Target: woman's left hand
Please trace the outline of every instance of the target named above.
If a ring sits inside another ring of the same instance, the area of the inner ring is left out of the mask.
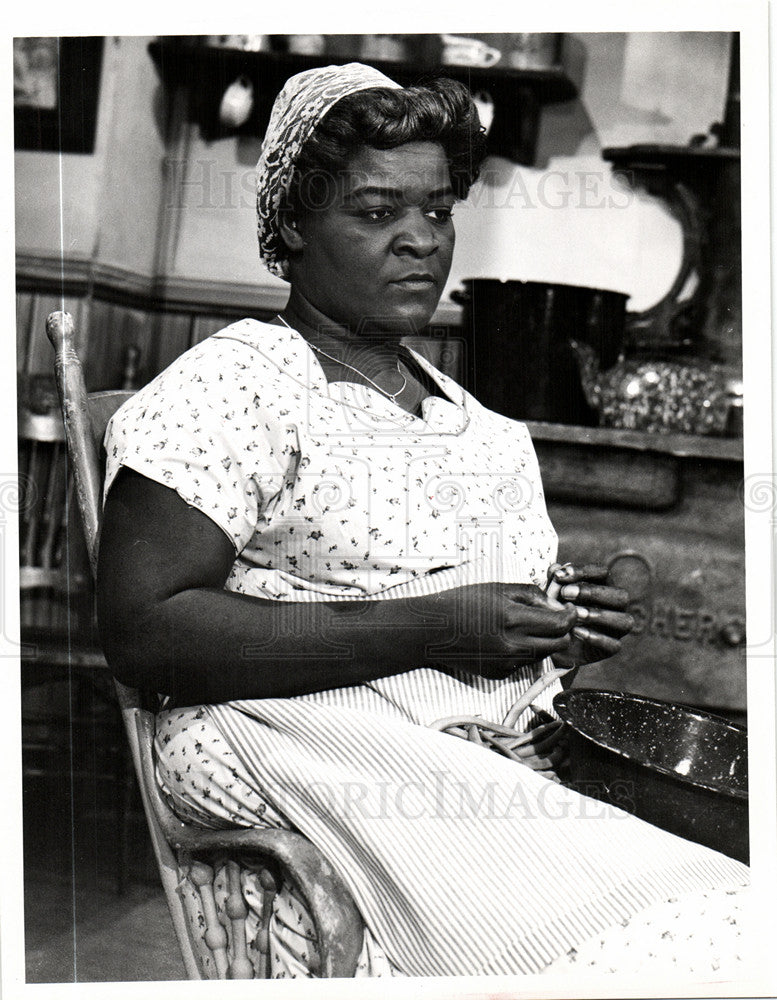
[[[578,624],[572,629],[573,643],[569,648],[553,655],[555,666],[570,668],[599,661],[611,657],[620,651],[622,638],[632,630],[634,623],[633,617],[625,611],[629,601],[629,595],[625,590],[607,585],[608,571],[606,567],[598,565],[575,566],[568,564],[553,570],[549,593],[557,592],[560,600],[574,604],[577,610]]]

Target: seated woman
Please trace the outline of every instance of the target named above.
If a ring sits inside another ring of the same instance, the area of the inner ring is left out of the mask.
[[[404,89],[371,68],[355,64],[308,71],[290,79],[276,102],[258,166],[259,243],[264,264],[291,284],[288,305],[272,322],[238,321],[189,351],[121,408],[107,430],[107,479],[98,586],[99,613],[106,654],[121,681],[171,695],[171,706],[158,717],[158,780],[177,813],[207,826],[274,824],[296,828],[316,843],[343,875],[367,924],[360,971],[367,974],[443,975],[553,971],[560,968],[644,968],[648,953],[673,971],[711,975],[720,957],[737,958],[737,890],[748,882],[745,866],[549,781],[562,752],[548,720],[557,683],[546,686],[514,724],[538,735],[523,751],[526,766],[433,727],[439,718],[466,715],[500,723],[537,680],[613,654],[630,626],[625,594],[606,585],[599,572],[566,568],[560,602],[543,592],[557,549],[527,428],[487,409],[400,340],[429,324],[449,272],[454,243],[453,208],[476,178],[484,142],[474,106],[465,88],[448,80]],[[274,973],[304,976],[312,968],[304,904],[284,887],[271,927]],[[682,926],[696,933],[697,949],[676,932]]]

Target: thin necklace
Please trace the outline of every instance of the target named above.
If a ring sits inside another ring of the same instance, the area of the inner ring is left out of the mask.
[[[309,345],[313,350],[327,358],[334,363],[345,367],[358,374],[377,390],[390,399],[393,403],[397,404],[397,398],[407,387],[407,378],[401,371],[399,367],[399,360],[397,359],[396,364],[398,373],[402,376],[403,382],[402,386],[394,393],[389,392],[376,383],[360,370],[349,364],[332,356],[320,348],[308,341]],[[278,318],[288,329],[292,329],[282,316],[278,315]]]

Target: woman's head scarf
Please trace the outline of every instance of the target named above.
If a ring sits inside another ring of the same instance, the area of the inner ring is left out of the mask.
[[[399,85],[374,68],[357,62],[344,65],[323,67],[305,71],[290,78],[275,101],[257,165],[257,209],[260,256],[270,272],[288,281],[287,251],[279,230],[278,213],[288,193],[296,160],[304,144],[327,112],[342,98],[358,91],[378,87],[398,88]]]

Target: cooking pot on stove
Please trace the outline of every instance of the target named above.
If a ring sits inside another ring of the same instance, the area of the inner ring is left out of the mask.
[[[554,706],[560,718],[569,726],[569,784],[581,793],[604,800],[672,833],[705,845],[745,863],[749,862],[747,729],[703,710],[623,693],[579,688],[567,690],[554,697]]]
[[[463,327],[466,353],[464,379],[466,388],[485,406],[516,419],[595,425],[599,423],[597,412],[586,399],[581,384],[579,366],[569,342],[573,339],[591,346],[598,369],[605,370],[615,364],[623,346],[627,295],[618,291],[551,283],[483,278],[465,279],[465,289],[452,291],[451,299],[464,306]]]

